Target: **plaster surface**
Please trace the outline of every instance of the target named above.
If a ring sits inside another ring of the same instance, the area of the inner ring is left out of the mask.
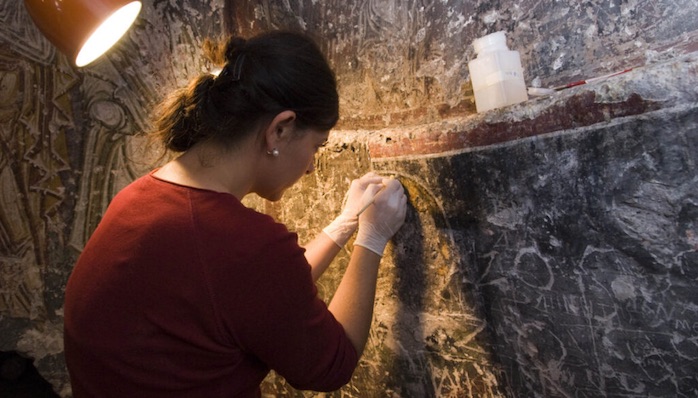
[[[445,118],[474,114],[475,110],[467,63],[475,57],[472,40],[500,30],[506,32],[509,49],[520,51],[526,84],[533,87],[553,87],[626,69],[661,62],[698,50],[698,4],[692,0],[615,0],[563,1],[520,0],[512,1],[414,0],[321,1],[309,0],[240,2],[227,0],[230,31],[248,34],[273,27],[299,27],[315,33],[322,39],[328,55],[338,73],[341,86],[343,112],[340,129],[399,127],[437,122]]]
[[[458,150],[443,143],[438,126],[335,134],[321,159],[317,175],[303,180],[298,192],[278,206],[277,216],[302,230],[318,231],[323,225],[301,211],[308,194],[315,195],[318,213],[342,199],[333,190],[346,177],[336,169],[351,171],[354,164],[362,165],[353,175],[372,169],[398,177],[409,193],[411,206],[406,227],[397,234],[383,268],[374,329],[364,363],[382,363],[382,367],[363,367],[352,382],[353,396],[554,397],[694,396],[698,391],[698,346],[694,335],[698,319],[696,226],[698,222],[698,183],[695,160],[698,156],[698,123],[697,58],[693,56],[638,71],[636,75],[571,90],[549,99],[507,109],[475,120],[452,121],[450,133],[461,137]],[[492,134],[489,141],[466,139],[493,124],[505,124],[495,130],[518,131],[547,113],[576,120],[575,127],[540,124],[541,130],[505,142]],[[288,393],[287,387],[275,380],[272,391]],[[594,119],[598,109],[623,111],[618,114],[607,112],[598,120]],[[417,136],[419,144],[407,145]]]

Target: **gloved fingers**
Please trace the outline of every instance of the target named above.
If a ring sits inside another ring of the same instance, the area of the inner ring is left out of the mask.
[[[395,213],[398,219],[404,219],[406,214],[406,210],[407,196],[405,195],[403,190],[399,190],[392,193],[388,199],[387,204],[387,209]]]
[[[388,192],[396,191],[403,192],[404,192],[404,189],[402,185],[399,180],[398,180],[393,177],[390,178],[384,179],[383,178],[383,183],[386,187]]]
[[[384,178],[372,172],[370,172],[359,178],[352,181],[344,199],[343,208],[343,212],[354,215],[358,212],[362,205],[362,197],[367,187],[372,184],[380,184]]]
[[[383,178],[373,172],[370,172],[357,179],[352,180],[352,182],[350,186],[350,190],[359,190],[363,191],[371,184],[378,184],[382,182]]]
[[[407,205],[407,196],[403,194],[399,200],[398,209],[399,207],[399,209],[397,213],[397,221],[396,225],[395,232],[403,225],[406,219]]]
[[[383,184],[370,184],[366,189],[363,194],[360,201],[361,205],[357,209],[355,214],[359,215],[359,219],[367,217],[372,219],[376,216],[363,216],[367,213],[373,213],[375,210],[375,206],[376,200],[380,200],[381,195],[384,188]]]
[[[389,203],[389,208],[393,214],[393,218],[391,219],[389,224],[391,225],[390,230],[394,233],[403,225],[406,217],[406,208],[407,198],[403,191],[399,190],[394,193],[391,197]]]
[[[390,195],[387,200],[388,206],[395,209],[399,208],[403,198],[405,198],[404,190],[400,187],[400,189],[397,189],[393,191]]]
[[[350,186],[349,190],[347,194],[351,199],[356,199],[362,196],[368,187],[372,185],[377,185],[382,187],[386,181],[390,180],[377,174],[373,172],[369,172],[360,178],[353,180]]]
[[[382,184],[378,185],[373,184],[368,186],[362,199],[368,202],[373,198],[373,202],[359,218],[359,232],[354,244],[365,247],[381,256],[389,239],[398,231],[405,221],[407,205],[407,199],[402,184],[394,178],[387,178],[382,180]]]
[[[404,189],[402,185],[398,180],[393,178],[383,179],[383,183],[384,189],[376,197],[376,201],[382,204],[385,203],[392,208],[396,208],[400,197],[404,195]]]
[[[361,205],[362,207],[369,203],[378,199],[382,193],[381,190],[384,189],[383,184],[369,184],[364,191],[361,198]]]
[[[403,220],[406,218],[407,206],[407,196],[405,195],[403,195],[401,199],[401,216]]]
[[[383,177],[379,175],[374,172],[368,172],[358,179],[359,182],[361,186],[366,187],[370,184],[375,183],[373,184],[382,182]]]

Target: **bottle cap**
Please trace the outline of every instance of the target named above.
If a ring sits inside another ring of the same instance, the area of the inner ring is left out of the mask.
[[[476,53],[478,54],[495,50],[507,48],[505,32],[503,31],[500,31],[493,33],[474,40],[473,45]]]

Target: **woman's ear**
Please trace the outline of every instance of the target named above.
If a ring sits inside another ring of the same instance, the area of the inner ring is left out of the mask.
[[[296,112],[289,110],[278,113],[268,126],[265,133],[265,150],[270,151],[281,146],[281,144],[288,141],[293,137],[295,126]]]

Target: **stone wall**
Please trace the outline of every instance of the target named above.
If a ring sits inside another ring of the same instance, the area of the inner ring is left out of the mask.
[[[329,57],[339,75],[344,113],[340,127],[370,129],[392,126],[421,125],[475,112],[466,62],[474,58],[473,39],[501,30],[507,33],[509,47],[520,52],[527,82],[530,86],[551,87],[643,65],[656,63],[698,50],[698,19],[694,18],[698,5],[692,0],[629,0],[551,1],[525,0],[470,1],[458,0],[423,1],[406,0],[328,1],[299,0],[279,2],[253,1],[242,2],[229,0],[227,4],[231,30],[246,34],[274,27],[301,27],[317,33],[322,39]]]
[[[381,269],[375,317],[369,345],[351,384],[333,396],[476,397],[591,396],[694,396],[698,390],[697,308],[698,192],[696,172],[698,62],[692,52],[698,50],[698,5],[691,1],[479,1],[400,2],[394,1],[189,1],[148,3],[134,30],[104,59],[85,69],[75,69],[38,34],[19,1],[0,4],[0,131],[2,142],[0,165],[0,351],[16,350],[34,359],[38,369],[64,397],[70,395],[62,357],[62,291],[75,259],[114,193],[151,167],[157,155],[148,151],[140,132],[147,130],[149,107],[166,92],[209,68],[199,59],[202,38],[231,31],[246,35],[272,28],[299,27],[319,36],[340,81],[342,118],[318,162],[317,173],[304,178],[282,202],[271,204],[250,197],[248,204],[278,217],[306,239],[318,232],[337,210],[349,180],[372,169],[399,177],[411,196],[408,221],[391,246]],[[528,85],[549,87],[634,66],[632,73],[484,114],[475,114],[466,64],[473,56],[471,40],[497,30],[507,30],[510,47],[521,51]],[[329,298],[349,258],[346,251],[319,283],[322,296]],[[265,393],[302,396],[273,375],[264,384]]]

